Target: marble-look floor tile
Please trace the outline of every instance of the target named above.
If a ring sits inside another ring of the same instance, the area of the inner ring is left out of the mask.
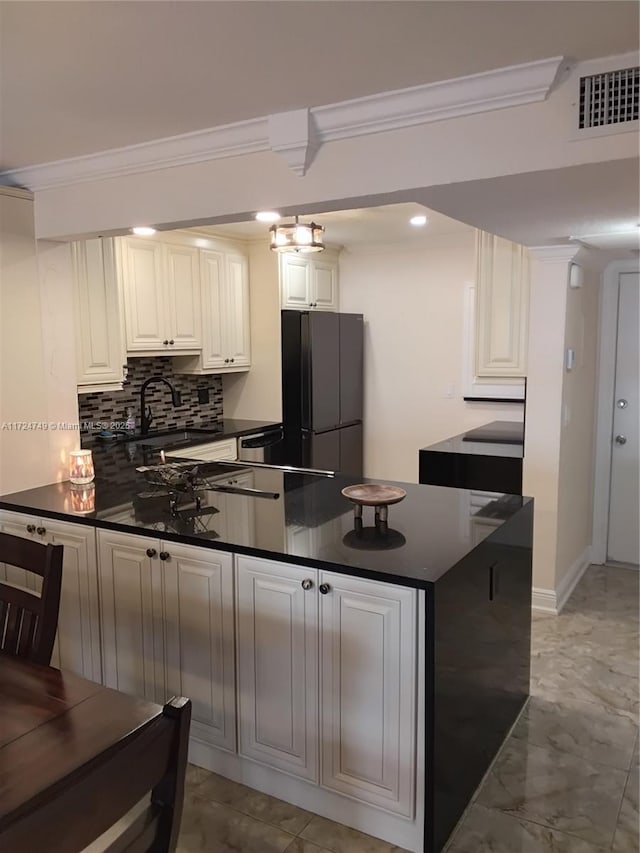
[[[188,764],[186,772],[185,783],[187,788],[193,788],[200,784],[207,775],[209,775],[209,771],[192,764]]]
[[[592,566],[587,570],[565,606],[566,613],[578,612],[595,620],[606,619],[624,620],[639,623],[638,598],[640,576],[636,570],[605,566]]]
[[[477,803],[585,840],[593,844],[608,847],[612,843],[627,773],[612,768],[594,764],[564,752],[531,745],[525,741],[511,738],[506,745],[479,793]]]
[[[520,819],[474,804],[469,810],[446,853],[601,853],[602,848],[597,847],[582,839],[567,835],[538,824]]]
[[[406,853],[401,848],[321,817],[315,817],[301,833],[302,838],[313,842],[322,847],[326,847],[334,853]]]
[[[637,735],[634,750],[631,766],[636,766],[640,765],[640,737]]]
[[[567,700],[563,703],[551,702],[541,697],[531,696],[513,731],[514,737],[533,745],[556,749],[579,756],[589,761],[628,771],[631,763],[637,734],[637,728],[631,720],[610,712],[604,707],[592,703]]]
[[[592,660],[583,657],[571,659],[550,653],[543,655],[533,655],[531,663],[531,694],[548,700],[562,703],[567,700],[589,702],[605,706],[613,712],[637,722],[638,717],[639,701],[639,684],[638,680],[619,673],[605,663]]]
[[[177,853],[283,853],[294,839],[292,835],[220,804],[202,799],[196,795],[188,794],[185,798],[180,834],[177,847]]]
[[[639,799],[639,778],[640,772],[637,767],[633,767],[628,778],[619,815],[613,846],[613,853],[636,853],[640,848],[640,839],[639,826],[640,822]]]
[[[204,775],[196,786],[191,789],[199,797],[220,803],[297,836],[315,815],[288,803],[257,791],[244,785],[236,783],[216,774],[203,771]]]
[[[299,837],[298,837],[287,847],[285,853],[334,853],[326,848],[322,848],[312,842]]]

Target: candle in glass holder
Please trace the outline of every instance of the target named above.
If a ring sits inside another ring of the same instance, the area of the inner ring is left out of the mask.
[[[94,512],[96,507],[95,500],[95,483],[80,485],[72,485],[70,490],[71,500],[71,511],[78,514],[86,514]]]
[[[70,460],[69,479],[72,484],[83,485],[92,482],[94,478],[94,469],[92,457],[92,452],[89,450],[70,451]]]

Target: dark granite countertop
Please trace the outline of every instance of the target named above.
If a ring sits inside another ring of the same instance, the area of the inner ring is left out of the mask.
[[[524,458],[524,449],[523,424],[518,422],[495,421],[478,428],[473,429],[420,449],[422,451],[463,454],[468,455],[497,456],[515,458]],[[490,439],[495,436],[495,441]]]
[[[500,529],[531,499],[497,494],[484,508],[473,507],[468,490],[400,483],[408,494],[402,502],[389,507],[388,533],[374,528],[373,508],[364,507],[364,532],[354,532],[353,506],[341,493],[342,488],[360,481],[340,474],[332,478],[279,471],[246,464],[200,463],[199,470],[209,485],[243,477],[245,485],[278,493],[277,500],[209,491],[202,492],[202,507],[209,511],[201,516],[194,515],[194,505],[185,500],[177,516],[172,516],[166,494],[147,495],[163,490],[149,485],[136,466],[160,463],[159,450],[143,452],[136,442],[108,446],[93,453],[96,460],[95,508],[86,514],[77,512],[78,491],[66,481],[0,497],[0,508],[192,544],[376,578],[419,588],[433,583],[488,536],[500,536]]]

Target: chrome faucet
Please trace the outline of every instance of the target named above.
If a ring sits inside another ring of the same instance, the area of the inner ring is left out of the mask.
[[[145,399],[146,390],[151,383],[160,382],[168,386],[171,392],[173,406],[178,407],[182,405],[181,396],[180,392],[166,379],[160,376],[153,376],[148,379],[142,384],[140,394],[141,426],[140,431],[142,436],[148,433],[150,425],[153,419],[151,408],[146,406]]]

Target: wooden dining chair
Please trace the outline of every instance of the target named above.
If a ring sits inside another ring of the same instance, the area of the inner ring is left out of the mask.
[[[41,850],[51,853],[172,853],[176,849],[182,813],[191,713],[191,700],[173,697],[157,714],[87,762],[71,772],[51,789],[43,791],[40,799],[0,835],[0,850],[15,853],[34,853]]]
[[[50,663],[57,628],[62,580],[63,546],[41,543],[0,532],[0,563],[20,568],[42,578],[41,594],[4,582],[0,582],[0,651],[24,657],[34,662],[46,665]]]

